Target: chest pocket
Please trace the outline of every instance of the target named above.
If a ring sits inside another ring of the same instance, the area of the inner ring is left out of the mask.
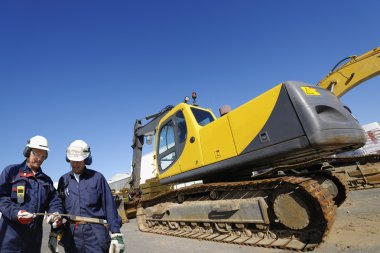
[[[11,198],[12,202],[21,204],[30,200],[28,194],[26,194],[27,183],[25,179],[23,178],[19,178],[14,180],[11,182]]]
[[[71,211],[73,206],[74,204],[75,206],[75,199],[73,195],[77,196],[78,195],[75,191],[71,191],[69,185],[69,179],[66,177],[64,177],[63,180],[63,185],[60,185],[58,189],[58,193],[61,200],[63,204],[67,211]]]
[[[86,201],[87,205],[91,207],[95,207],[99,204],[101,200],[101,196],[100,191],[96,188],[91,186],[87,186],[89,187],[86,187]]]
[[[48,206],[50,198],[50,196],[53,191],[53,186],[51,184],[43,182],[39,182],[40,186],[40,196],[41,202],[45,208],[45,210]]]

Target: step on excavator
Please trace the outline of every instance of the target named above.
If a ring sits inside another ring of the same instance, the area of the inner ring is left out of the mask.
[[[363,147],[366,141],[365,133],[347,106],[337,98],[361,82],[380,73],[379,47],[359,57],[351,57],[349,61],[334,70],[316,86],[302,82],[288,81],[280,84],[233,110],[222,106],[219,119],[209,110],[196,104],[196,93],[192,94],[193,104],[187,99],[175,106],[167,106],[158,113],[135,122],[134,130],[131,190],[132,201],[137,203],[137,221],[140,231],[167,235],[245,245],[305,251],[312,250],[325,240],[334,222],[336,210],[346,199],[349,186],[344,175],[335,171],[341,166],[379,161],[378,156],[369,156],[338,158],[331,155]],[[158,195],[147,195],[141,199],[140,173],[142,152],[145,140],[149,140],[154,135],[153,159],[159,185],[174,185],[195,181],[200,183],[176,189],[172,188]],[[365,68],[354,69],[358,65],[363,66],[363,61]]]

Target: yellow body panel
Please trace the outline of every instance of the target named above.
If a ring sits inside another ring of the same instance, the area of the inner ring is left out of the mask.
[[[237,155],[236,150],[227,116],[224,116],[213,122],[212,122],[200,129],[200,134],[202,146],[202,151],[204,162],[205,164],[209,164],[223,160]]]
[[[267,121],[271,114],[273,110],[279,95],[282,85],[280,84],[268,91],[237,108],[226,115],[228,117],[231,127],[233,138],[235,142],[237,153],[240,154],[251,142],[259,133]]]

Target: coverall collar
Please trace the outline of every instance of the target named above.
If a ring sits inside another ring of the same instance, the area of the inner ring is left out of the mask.
[[[84,177],[84,176],[88,175],[88,171],[86,165],[83,171],[81,175],[80,173],[80,178]],[[75,178],[74,172],[71,170],[69,173],[69,175],[73,178]]]
[[[20,167],[20,171],[21,173],[32,174],[32,175],[37,176],[42,173],[42,171],[41,166],[35,174],[32,172],[31,168],[29,168],[27,164],[27,160],[25,159],[21,165]]]

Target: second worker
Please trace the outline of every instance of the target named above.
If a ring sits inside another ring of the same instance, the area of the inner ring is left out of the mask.
[[[82,222],[66,222],[61,241],[66,253],[105,252],[123,253],[124,249],[124,244],[122,235],[120,232],[121,220],[118,214],[111,190],[106,180],[102,174],[86,167],[92,163],[91,151],[88,144],[82,140],[76,140],[67,147],[66,154],[66,159],[70,164],[72,170],[60,177],[58,185],[58,191],[67,214],[96,218],[107,220],[107,225],[101,224]]]

